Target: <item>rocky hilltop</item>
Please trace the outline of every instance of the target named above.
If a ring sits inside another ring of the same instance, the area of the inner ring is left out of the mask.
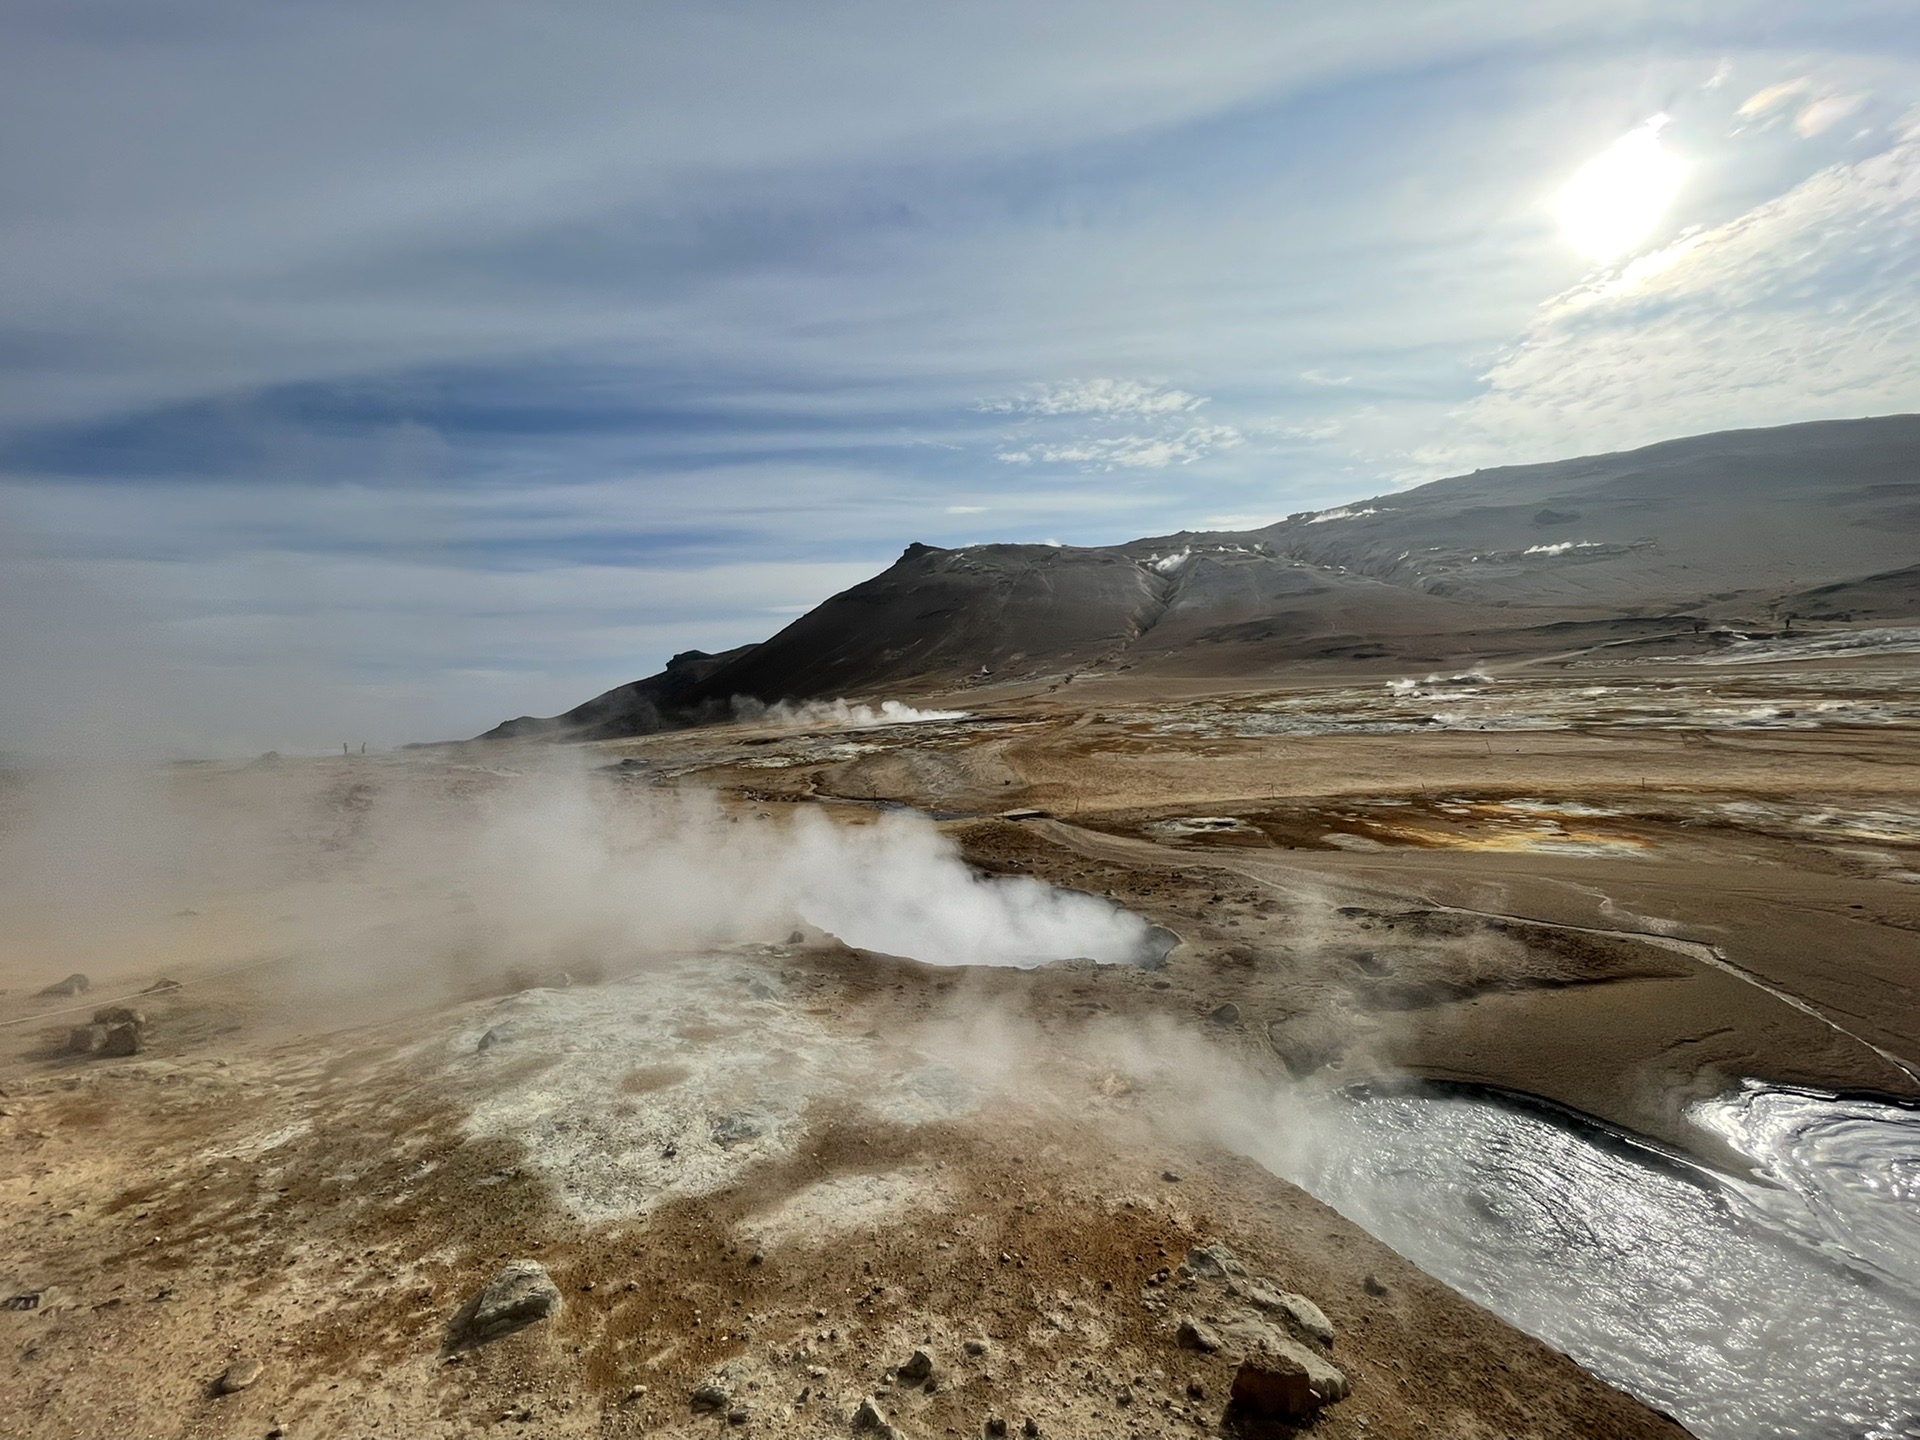
[[[1771,629],[1802,619],[1888,622],[1920,612],[1920,416],[1896,416],[1711,434],[1614,454],[1475,472],[1247,531],[1186,532],[1097,548],[999,544],[947,550],[914,543],[885,572],[828,600],[765,642],[716,655],[687,651],[656,675],[612,690],[558,717],[509,720],[481,739],[597,739],[642,734],[728,717],[736,696],[764,702],[854,695],[910,683],[922,689],[1131,667],[1148,673],[1235,678],[1294,670],[1444,666],[1711,631]]]

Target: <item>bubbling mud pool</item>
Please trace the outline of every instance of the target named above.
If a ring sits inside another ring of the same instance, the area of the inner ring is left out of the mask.
[[[1592,1126],[1481,1096],[1447,1093],[1345,1096],[1315,1103],[1287,1138],[1257,1156],[1454,1288],[1570,1355],[1589,1370],[1673,1415],[1702,1440],[1909,1440],[1920,1435],[1920,1112],[1890,1104],[1750,1084],[1737,1094],[1693,1107],[1693,1122],[1752,1161],[1750,1174],[1736,1177],[1691,1164]]]

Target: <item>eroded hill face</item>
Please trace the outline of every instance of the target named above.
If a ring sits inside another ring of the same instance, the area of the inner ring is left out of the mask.
[[[1913,564],[1920,547],[1920,417],[1904,416],[1723,433],[1675,441],[1620,454],[1482,471],[1311,516],[1294,517],[1262,533],[1278,552],[1423,591],[1516,606],[1712,607],[1742,592],[1767,600],[1803,586],[1861,578]]]
[[[1237,679],[1289,670],[1455,666],[1676,635],[1745,634],[1790,628],[1790,618],[1832,625],[1908,619],[1920,612],[1920,417],[1903,416],[1696,437],[1620,454],[1474,473],[1246,532],[1186,533],[1103,548],[989,544],[947,551],[913,544],[887,572],[835,596],[763,644],[715,656],[678,656],[666,672],[607,693],[558,718],[508,722],[486,738],[604,739],[728,718],[735,696],[761,702],[865,694],[880,686],[952,687],[1133,669],[1172,676]]]

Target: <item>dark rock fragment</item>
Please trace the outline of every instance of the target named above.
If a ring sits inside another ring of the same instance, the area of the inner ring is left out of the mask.
[[[217,1394],[224,1395],[232,1394],[250,1387],[258,1381],[264,1368],[259,1360],[248,1358],[240,1358],[232,1362],[216,1381],[214,1387]]]
[[[900,1380],[913,1385],[921,1384],[932,1376],[934,1365],[932,1358],[925,1350],[916,1349],[906,1363],[899,1367],[897,1374]]]
[[[1182,1348],[1205,1353],[1213,1353],[1219,1350],[1222,1342],[1217,1332],[1204,1322],[1192,1317],[1183,1317],[1178,1326],[1176,1334],[1177,1341]]]
[[[533,1260],[517,1260],[508,1263],[456,1316],[449,1334],[449,1344],[457,1349],[487,1343],[550,1317],[560,1309],[561,1296],[544,1266]]]

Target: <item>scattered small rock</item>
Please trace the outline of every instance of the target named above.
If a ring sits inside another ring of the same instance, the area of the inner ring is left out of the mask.
[[[1363,1283],[1363,1288],[1368,1295],[1379,1297],[1389,1294],[1389,1288],[1374,1275],[1370,1273],[1365,1276]]]
[[[1235,1278],[1228,1281],[1231,1292],[1252,1302],[1257,1308],[1277,1316],[1298,1336],[1310,1339],[1329,1350],[1334,1342],[1334,1331],[1331,1323],[1315,1302],[1305,1296],[1280,1290],[1264,1280]]]
[[[851,1421],[852,1428],[857,1432],[866,1433],[891,1432],[891,1427],[873,1399],[870,1397],[863,1400],[854,1412]]]
[[[1182,1177],[1180,1174],[1171,1170],[1163,1170],[1161,1177],[1162,1181],[1168,1183],[1181,1183]]]
[[[167,993],[183,988],[181,982],[162,976],[140,993],[147,994]]]
[[[1022,1434],[1030,1440],[1034,1440],[1041,1434],[1040,1428],[1035,1420],[1030,1416],[1023,1421]]]
[[[1242,1360],[1234,1376],[1230,1402],[1264,1416],[1290,1420],[1306,1419],[1325,1406],[1347,1397],[1350,1388],[1346,1376],[1331,1363],[1308,1348],[1286,1340],[1274,1340]]]
[[[90,1024],[70,1028],[66,1049],[71,1053],[94,1054],[118,1057],[136,1054],[142,1048],[146,1018],[143,1012],[124,1006],[107,1006],[95,1011]]]
[[[736,1426],[744,1426],[750,1418],[750,1411],[743,1407],[736,1407],[728,1412],[726,1417],[729,1424]]]
[[[983,1434],[991,1440],[997,1440],[1008,1435],[1009,1429],[1006,1419],[996,1416],[991,1416],[985,1422],[983,1429]]]
[[[44,997],[70,997],[79,995],[91,988],[91,982],[85,974],[76,972],[60,981],[45,987],[37,993]]]
[[[988,1342],[984,1339],[976,1337],[967,1339],[964,1343],[963,1348],[968,1355],[977,1357],[987,1354],[989,1347]]]
[[[900,1380],[912,1385],[920,1384],[932,1377],[934,1366],[932,1358],[924,1349],[916,1349],[906,1363],[899,1367],[897,1374]]]
[[[1213,1353],[1219,1350],[1222,1342],[1219,1334],[1204,1322],[1190,1316],[1181,1318],[1176,1333],[1177,1342],[1181,1347],[1203,1353]]]
[[[1208,1246],[1190,1248],[1185,1262],[1189,1270],[1196,1276],[1214,1279],[1247,1276],[1246,1268],[1224,1242],[1215,1241]]]
[[[1238,1027],[1241,1022],[1241,1012],[1236,1003],[1228,1002],[1217,1007],[1209,1013],[1209,1020],[1218,1027],[1229,1028]]]
[[[719,1117],[711,1123],[710,1136],[714,1143],[724,1148],[729,1148],[744,1141],[757,1138],[765,1134],[769,1126],[768,1117],[755,1111],[740,1110]]]
[[[465,1347],[486,1343],[550,1317],[560,1309],[561,1295],[544,1266],[530,1259],[509,1262],[456,1316],[449,1336],[451,1345]]]
[[[215,1382],[216,1393],[223,1395],[233,1394],[250,1387],[258,1381],[264,1368],[260,1361],[248,1357],[234,1360]]]
[[[696,1388],[690,1396],[690,1405],[695,1411],[711,1412],[720,1410],[728,1406],[732,1398],[728,1391],[716,1384],[709,1383]]]

